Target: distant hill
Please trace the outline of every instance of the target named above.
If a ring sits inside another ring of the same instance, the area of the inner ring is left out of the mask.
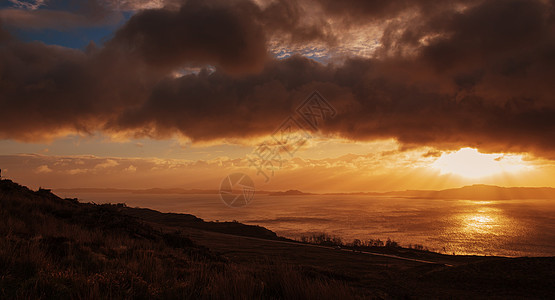
[[[288,190],[284,192],[270,192],[269,195],[272,196],[284,196],[301,195],[314,195],[316,194],[302,192],[298,190]]]
[[[474,185],[442,190],[410,190],[402,191],[380,192],[366,192],[344,193],[328,193],[325,195],[359,195],[378,196],[401,197],[417,198],[438,199],[455,199],[478,200],[506,200],[529,199],[555,199],[555,188],[541,187],[502,187],[490,185],[477,184]]]
[[[437,191],[423,190],[411,190],[400,192],[393,192],[385,193],[385,195],[399,196],[420,198],[441,199],[457,199],[480,200],[505,200],[528,199],[555,199],[555,188],[549,188],[515,187],[503,187],[477,184],[475,185]]]

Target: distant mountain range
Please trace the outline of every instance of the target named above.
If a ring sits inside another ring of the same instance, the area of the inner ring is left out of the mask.
[[[395,192],[383,193],[386,195],[406,197],[438,199],[458,199],[481,200],[500,200],[523,199],[555,199],[555,188],[539,187],[501,187],[497,186],[476,184],[459,188],[448,189],[436,191],[432,190],[409,190],[401,192]]]
[[[380,196],[415,198],[440,199],[457,199],[480,200],[500,200],[523,199],[555,199],[555,188],[543,187],[502,187],[490,185],[478,184],[474,185],[442,190],[414,190],[383,192],[363,192],[341,193],[309,193],[298,190],[276,191],[256,191],[256,194],[263,194],[273,196],[301,196],[324,195],[357,195]],[[105,188],[76,188],[72,189],[55,189],[56,192],[71,193],[121,193],[144,194],[219,194],[218,190],[189,189],[175,188],[125,189]]]

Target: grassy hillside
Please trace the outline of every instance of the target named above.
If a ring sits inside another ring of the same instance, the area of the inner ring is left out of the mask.
[[[32,191],[8,180],[0,180],[0,299],[132,299],[361,299],[438,298],[460,299],[473,298],[551,298],[554,294],[555,258],[511,258],[443,255],[419,250],[396,247],[370,247],[354,246],[337,250],[331,247],[298,243],[281,238],[263,227],[246,225],[234,222],[206,222],[192,215],[180,214],[166,214],[147,209],[131,208],[121,205],[101,205],[81,203],[74,199],[61,199],[47,190]]]
[[[0,299],[17,298],[21,299],[38,298],[61,299],[137,298],[152,299],[182,298],[197,299],[308,298],[319,298],[338,297],[352,294],[351,289],[341,282],[321,276],[308,276],[301,270],[291,265],[258,262],[237,264],[198,245],[179,232],[166,232],[153,228],[136,218],[120,213],[116,205],[99,205],[78,203],[75,199],[62,199],[46,190],[33,191],[7,180],[1,180],[0,185]]]

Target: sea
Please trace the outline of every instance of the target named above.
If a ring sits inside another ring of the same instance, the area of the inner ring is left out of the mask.
[[[343,242],[349,243],[356,239],[363,241],[373,239],[397,241],[402,246],[420,245],[430,250],[448,254],[466,255],[525,256],[535,257],[544,256],[555,256],[555,200],[538,199],[481,201],[460,199],[454,200],[401,198],[360,195],[300,195],[276,196],[255,194],[248,205],[240,207],[228,207],[217,194],[146,194],[124,193],[92,193],[58,192],[61,197],[77,197],[81,202],[108,203],[124,203],[131,207],[149,208],[163,212],[184,213],[191,214],[208,221],[236,221],[247,224],[263,226],[287,238],[300,239],[304,236],[323,233],[341,238]]]

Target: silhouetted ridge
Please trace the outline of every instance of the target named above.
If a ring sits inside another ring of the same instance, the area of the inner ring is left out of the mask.
[[[189,214],[167,213],[162,213],[151,209],[141,208],[119,207],[119,211],[127,215],[133,216],[154,223],[170,226],[195,228],[205,230],[229,234],[253,237],[268,239],[274,239],[285,240],[285,239],[277,236],[277,234],[263,227],[255,225],[248,225],[237,222],[206,222],[202,219]]]

